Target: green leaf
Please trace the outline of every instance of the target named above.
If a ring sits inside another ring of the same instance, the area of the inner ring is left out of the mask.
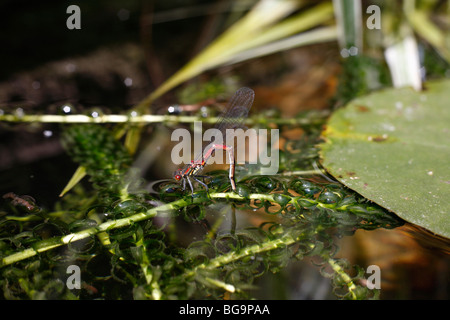
[[[418,92],[408,88],[390,89],[368,95],[355,100],[333,114],[323,134],[326,140],[321,146],[321,155],[324,167],[341,182],[365,197],[392,211],[405,220],[425,228],[439,235],[450,238],[450,221],[448,217],[450,210],[450,110],[448,106],[450,87],[450,80],[427,82],[424,91]]]
[[[309,35],[299,38],[292,39],[292,36],[330,21],[333,16],[333,8],[331,3],[323,3],[310,8],[305,11],[286,18],[296,10],[303,5],[302,1],[284,1],[270,0],[259,2],[244,16],[218,37],[197,55],[136,106],[136,109],[141,109],[146,107],[157,98],[181,83],[206,71],[217,67],[263,55],[258,49],[262,49],[265,55],[297,45],[304,45],[318,42],[329,41],[336,37],[335,28],[327,28],[313,33],[314,39]],[[292,42],[281,42],[278,49],[265,46],[284,40],[289,37]]]
[[[412,10],[407,13],[407,17],[411,25],[415,32],[416,32],[429,43],[441,54],[443,58],[450,62],[450,50],[448,44],[450,38],[447,32],[439,28],[437,24],[433,23],[429,13],[424,11],[418,10]]]
[[[361,2],[359,1],[333,0],[333,5],[337,23],[338,27],[338,38],[339,44],[341,49],[348,49],[353,46],[357,47],[360,51],[362,48],[363,39],[362,16],[362,11]]]
[[[83,179],[86,175],[86,171],[85,167],[79,166],[63,190],[60,194],[59,196],[61,197],[65,195],[68,192]]]

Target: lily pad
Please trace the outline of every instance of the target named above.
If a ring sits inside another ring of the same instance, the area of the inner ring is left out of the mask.
[[[354,100],[332,115],[323,134],[325,141],[321,146],[321,154],[323,165],[336,179],[365,197],[393,212],[405,220],[425,228],[438,235],[450,238],[450,80],[427,82],[423,91],[417,92],[410,88],[387,89]]]

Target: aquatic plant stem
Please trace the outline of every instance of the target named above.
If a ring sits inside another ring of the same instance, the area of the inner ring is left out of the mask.
[[[295,243],[301,239],[301,236],[297,237],[293,237],[289,235],[287,235],[280,238],[265,242],[262,244],[257,244],[246,248],[238,252],[231,252],[227,254],[222,255],[212,259],[207,263],[202,264],[194,268],[194,269],[187,273],[187,275],[192,275],[196,273],[199,269],[214,269],[225,265],[243,258],[249,256],[287,246],[291,245]]]
[[[351,296],[351,299],[356,300],[357,298],[357,294],[356,296],[355,291],[357,288],[350,276],[343,269],[335,260],[330,257],[323,257],[333,270],[336,274],[338,274],[348,287],[348,290]]]
[[[294,244],[303,238],[300,236],[296,238],[290,237],[284,237],[266,242],[261,245],[254,245],[238,253],[232,252],[228,254],[220,256],[200,265],[189,271],[185,275],[185,277],[193,277],[200,269],[213,269],[221,267],[234,261],[237,261],[243,258],[279,248],[282,247]],[[352,300],[356,300],[358,296],[354,293],[357,288],[350,276],[346,274],[345,270],[331,258],[324,258],[336,274],[340,276],[347,286]],[[232,293],[239,290],[235,286],[229,285],[224,285],[221,283],[214,283],[210,281],[211,283]]]
[[[18,252],[2,258],[0,261],[0,267],[7,265],[29,258],[38,254],[70,243],[75,241],[84,239],[106,231],[127,226],[133,223],[155,217],[160,210],[165,212],[178,209],[180,207],[188,204],[187,200],[181,199],[162,206],[149,209],[145,212],[141,212],[128,217],[115,220],[109,220],[97,226],[74,233],[69,234],[61,237],[58,237],[42,240],[34,244],[33,247]]]
[[[143,253],[142,256],[142,260],[140,264],[141,269],[144,275],[145,279],[147,283],[151,288],[151,298],[154,300],[160,300],[163,294],[162,293],[155,275],[155,273],[149,261],[147,251],[142,237],[136,243],[137,246],[142,249]]]
[[[150,114],[133,116],[116,114],[105,114],[94,117],[80,114],[74,115],[55,115],[51,114],[33,115],[27,115],[19,116],[11,114],[4,114],[0,116],[0,121],[19,123],[32,123],[36,122],[43,123],[55,123],[64,124],[69,123],[73,124],[78,123],[94,123],[98,124],[105,123],[120,123],[141,124],[164,123],[193,123],[197,121],[214,124],[219,119],[216,117],[210,117],[206,118],[198,116],[159,115]],[[297,118],[281,118],[253,117],[248,118],[244,124],[267,123],[273,123],[283,125],[309,125],[322,122],[329,112],[323,111],[316,117],[311,118],[307,117]]]
[[[0,116],[0,121],[10,122],[27,123],[39,122],[42,123],[62,123],[60,124],[69,123],[149,123],[172,122],[191,122],[198,121],[209,122],[210,118],[207,119],[199,117],[186,116],[164,115],[149,115],[151,114],[131,116],[133,115],[109,114],[104,114],[96,116],[92,116],[80,114],[68,115],[43,114],[39,115],[25,115],[19,116],[12,114],[4,114]]]
[[[178,209],[191,203],[183,198],[162,206],[153,208],[152,208],[145,212],[141,212],[125,218],[107,221],[97,226],[74,233],[58,237],[42,240],[36,243],[32,247],[4,257],[0,261],[0,267],[8,265],[34,256],[38,254],[70,243],[75,241],[84,239],[112,229],[124,227],[136,222],[152,218],[156,216],[159,211],[165,212]],[[215,197],[220,198],[220,197],[231,198],[245,199],[233,193],[226,193],[224,194],[215,194]],[[268,200],[273,199],[269,195]],[[261,196],[267,197],[267,195],[258,195]]]
[[[159,207],[152,208],[145,212],[141,212],[125,218],[107,221],[97,226],[74,233],[49,239],[42,240],[34,244],[33,247],[18,252],[2,258],[0,261],[0,267],[8,265],[34,256],[38,254],[70,243],[75,241],[84,239],[112,229],[124,227],[136,222],[152,218],[158,214],[158,211],[165,212],[178,209],[181,207],[191,204],[189,201],[183,198]],[[218,193],[210,195],[213,198],[233,198],[242,200],[246,199],[234,193]],[[256,194],[251,197],[257,199],[273,200],[273,197],[269,195],[256,195]]]
[[[2,258],[0,261],[0,267],[14,263],[31,257],[43,252],[80,240],[96,235],[102,232],[127,226],[135,222],[141,221],[155,217],[160,212],[165,212],[179,209],[180,208],[192,204],[192,199],[190,202],[187,198],[183,198],[168,204],[152,208],[145,212],[141,212],[128,217],[115,220],[109,220],[97,226],[74,233],[58,237],[42,240],[34,244],[32,248],[29,248]],[[268,201],[276,203],[275,198],[276,194],[251,194],[246,198],[232,192],[227,193],[212,193],[209,195],[211,199],[228,199],[243,200],[247,199],[254,200]],[[332,207],[336,210],[343,211],[348,210],[347,205],[336,207],[332,204],[325,204],[315,199],[311,199],[302,197],[285,196],[292,197],[288,203],[301,207],[300,201],[311,205],[315,205],[319,207],[328,208]],[[263,247],[264,250],[270,250],[275,248],[280,245],[286,245],[291,244],[298,240],[289,236],[279,239],[267,242]],[[261,250],[261,245],[254,248],[252,247],[236,255],[248,255],[248,250]],[[219,259],[230,259],[227,255],[217,258]],[[218,259],[216,263],[222,263]]]

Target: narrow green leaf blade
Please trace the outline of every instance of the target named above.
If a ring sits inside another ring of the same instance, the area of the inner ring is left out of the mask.
[[[77,184],[83,179],[86,174],[86,170],[84,167],[80,166],[79,166],[59,196],[60,197],[64,196],[64,195],[68,192]]]

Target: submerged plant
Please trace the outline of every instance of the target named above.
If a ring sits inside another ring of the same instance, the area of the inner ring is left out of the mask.
[[[365,275],[361,268],[349,265],[345,260],[335,258],[338,239],[359,229],[392,228],[402,224],[396,217],[335,182],[325,178],[318,170],[301,177],[299,170],[310,168],[318,156],[314,146],[318,138],[318,125],[312,126],[301,140],[286,141],[280,166],[284,169],[278,176],[263,176],[249,173],[237,183],[237,192],[228,192],[229,182],[225,171],[212,172],[208,181],[209,192],[199,188],[192,196],[190,191],[182,191],[179,185],[172,183],[160,184],[155,195],[144,189],[144,182],[137,171],[131,167],[131,156],[109,128],[97,124],[70,125],[64,129],[63,142],[72,159],[84,167],[90,179],[92,188],[76,187],[66,195],[53,211],[31,210],[17,202],[9,201],[9,209],[2,213],[0,224],[1,270],[0,283],[4,297],[10,299],[32,298],[65,299],[105,298],[110,299],[223,299],[249,298],[256,279],[269,272],[277,273],[287,266],[290,261],[311,257],[320,269],[323,276],[330,278],[336,295],[343,298],[356,299],[377,297],[379,293],[368,289],[361,281]],[[244,228],[238,227],[234,224],[227,228],[221,223],[226,215],[210,213],[231,211],[231,216],[246,213],[267,218],[256,225]],[[184,233],[176,227],[186,223],[192,228],[201,228],[199,236],[186,242]],[[68,271],[70,265],[80,267],[80,287],[71,286]]]
[[[211,172],[207,181],[208,191],[200,187],[192,194],[174,182],[160,184],[150,193],[137,169],[131,165],[144,126],[167,121],[195,121],[199,118],[147,114],[143,112],[155,99],[184,81],[213,68],[263,55],[285,48],[340,38],[334,26],[317,28],[306,33],[295,34],[331,22],[334,7],[338,7],[338,27],[345,27],[344,37],[340,42],[341,49],[360,48],[363,34],[359,19],[348,18],[362,16],[359,2],[339,1],[307,6],[308,16],[301,12],[296,15],[297,4],[285,1],[281,7],[274,1],[264,1],[253,8],[248,14],[137,105],[133,116],[102,114],[95,118],[81,115],[20,115],[0,115],[5,121],[66,123],[62,140],[67,152],[80,167],[63,193],[64,197],[51,210],[43,209],[29,196],[10,193],[4,196],[5,205],[0,214],[0,286],[4,297],[8,299],[199,299],[228,299],[251,298],[258,279],[270,272],[275,274],[286,268],[291,261],[309,259],[317,266],[324,277],[329,278],[336,297],[348,299],[378,298],[380,291],[367,289],[363,269],[337,257],[339,238],[353,235],[359,229],[396,228],[404,223],[399,218],[330,178],[317,168],[319,137],[325,118],[313,113],[292,119],[258,117],[253,123],[278,125],[282,132],[289,125],[301,125],[305,133],[298,139],[286,139],[280,150],[280,169],[278,175],[266,176],[258,174],[258,168],[247,167],[242,170],[244,177],[237,181],[236,192],[231,192],[226,171]],[[384,63],[358,52],[344,59],[342,77],[338,87],[337,99],[342,104],[373,89],[389,84]],[[404,3],[405,20],[448,61],[448,51],[443,44],[442,35],[414,5]],[[239,215],[257,217],[258,221],[243,227],[236,222]],[[80,283],[74,282],[68,271],[80,269]],[[85,186],[76,183],[85,175],[89,176],[91,185]],[[112,128],[102,122],[118,122],[127,124]],[[400,48],[387,42],[386,47]],[[394,16],[395,10],[384,10]],[[117,138],[125,136],[124,144]],[[366,106],[359,106],[360,111],[366,110]]]

